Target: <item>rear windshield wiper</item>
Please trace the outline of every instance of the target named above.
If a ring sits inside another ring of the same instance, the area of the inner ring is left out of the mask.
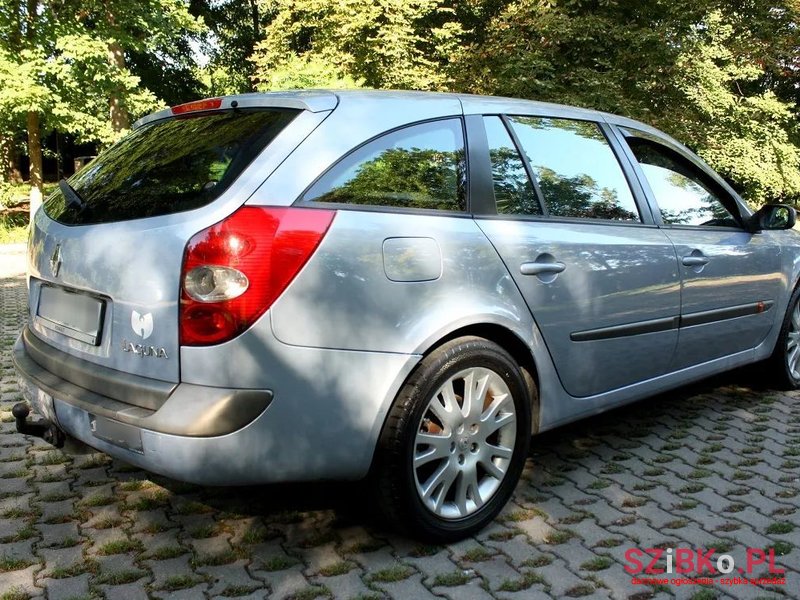
[[[87,202],[83,199],[79,193],[75,191],[65,179],[61,179],[59,182],[59,189],[66,198],[68,207],[72,206],[76,208],[79,213],[84,211],[87,206]]]

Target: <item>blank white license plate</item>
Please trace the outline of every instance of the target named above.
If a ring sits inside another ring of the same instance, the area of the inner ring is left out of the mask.
[[[69,291],[53,286],[45,285],[41,287],[37,312],[38,322],[45,327],[49,328],[69,337],[94,345],[99,345],[105,304],[102,300],[86,294]]]

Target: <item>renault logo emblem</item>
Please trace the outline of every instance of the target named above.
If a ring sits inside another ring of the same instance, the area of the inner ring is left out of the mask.
[[[57,277],[62,263],[61,248],[60,244],[56,245],[56,246],[50,259],[50,267],[53,277]]]

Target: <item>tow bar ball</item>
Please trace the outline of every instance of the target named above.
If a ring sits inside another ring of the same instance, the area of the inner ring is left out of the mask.
[[[12,409],[12,414],[15,419],[16,428],[18,432],[27,435],[38,437],[58,448],[63,447],[65,442],[65,434],[55,425],[44,419],[36,422],[29,422],[27,419],[30,413],[30,408],[26,402],[21,402],[14,405]]]

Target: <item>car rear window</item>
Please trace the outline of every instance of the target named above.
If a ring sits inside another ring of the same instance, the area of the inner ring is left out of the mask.
[[[464,135],[460,118],[452,118],[437,121],[415,124],[383,135],[367,143],[346,156],[314,184],[303,197],[303,201],[327,203],[451,211],[462,212],[466,210]]]
[[[62,223],[72,225],[104,223],[164,215],[198,208],[208,204],[221,195],[252,161],[297,115],[298,111],[285,109],[242,109],[235,111],[201,114],[154,122],[135,130],[104,152],[68,181],[74,193],[62,184],[45,202],[45,210],[48,216]]]

